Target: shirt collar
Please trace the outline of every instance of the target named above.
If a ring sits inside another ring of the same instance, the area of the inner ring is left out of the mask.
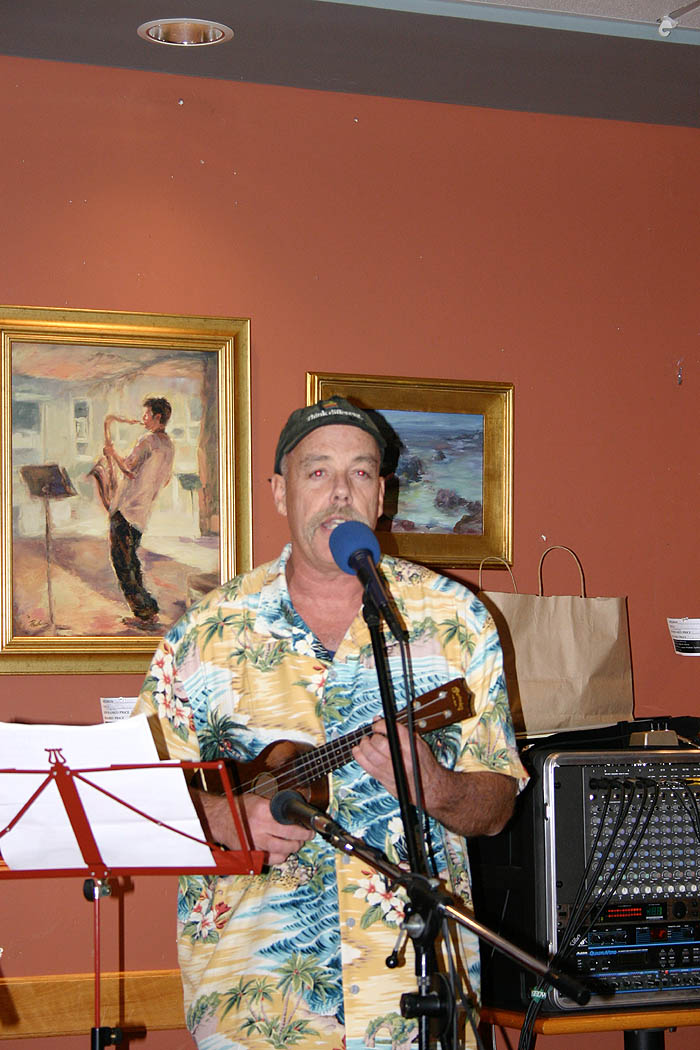
[[[287,544],[278,559],[270,565],[269,572],[261,589],[255,626],[256,633],[289,640],[293,648],[313,646],[313,634],[293,607],[288,590],[286,576],[286,568],[291,552],[291,544]]]
[[[298,651],[306,651],[310,654],[320,655],[318,641],[294,608],[288,590],[286,576],[286,568],[291,552],[291,542],[284,547],[278,559],[270,564],[269,570],[261,589],[255,625],[255,633],[279,639],[287,639],[291,647]],[[352,643],[359,647],[368,644],[369,634],[361,610],[351,625],[348,636]],[[393,579],[393,558],[384,558],[382,562],[383,572],[389,572]],[[344,641],[339,648],[343,648]]]

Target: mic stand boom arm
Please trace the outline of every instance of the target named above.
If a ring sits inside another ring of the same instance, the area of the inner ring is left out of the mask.
[[[369,846],[365,842],[350,835],[332,819],[319,811],[319,819],[315,819],[310,826],[336,849],[348,856],[356,856],[370,865],[394,885],[401,885],[406,891],[411,904],[412,914],[408,932],[414,942],[419,941],[430,931],[439,927],[436,916],[454,921],[511,958],[517,963],[550,983],[579,1005],[585,1005],[591,997],[588,989],[575,979],[531,955],[478,921],[450,894],[440,888],[438,880],[401,868],[389,860],[381,851]],[[414,921],[418,915],[420,922]]]

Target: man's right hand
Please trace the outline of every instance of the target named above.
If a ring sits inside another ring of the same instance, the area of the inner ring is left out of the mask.
[[[265,853],[265,862],[270,865],[279,865],[315,835],[312,831],[295,825],[284,825],[277,822],[270,813],[270,801],[256,794],[248,793],[237,798],[243,824],[248,834],[252,849]],[[210,840],[230,849],[240,849],[240,843],[227,798],[201,791],[192,790],[193,798]]]

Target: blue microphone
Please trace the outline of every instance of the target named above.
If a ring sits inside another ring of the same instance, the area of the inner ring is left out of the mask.
[[[380,546],[375,535],[368,525],[360,521],[353,520],[344,522],[336,526],[330,536],[329,545],[332,556],[340,569],[349,574],[355,574],[362,584],[367,595],[375,607],[384,617],[391,631],[399,641],[407,641],[407,633],[400,621],[391,601],[390,593],[377,569],[377,564],[381,555]]]

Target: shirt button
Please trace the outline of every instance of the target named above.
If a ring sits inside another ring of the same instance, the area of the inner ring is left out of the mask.
[[[353,994],[358,994],[360,989],[358,985],[354,984],[350,987],[350,992]]]

